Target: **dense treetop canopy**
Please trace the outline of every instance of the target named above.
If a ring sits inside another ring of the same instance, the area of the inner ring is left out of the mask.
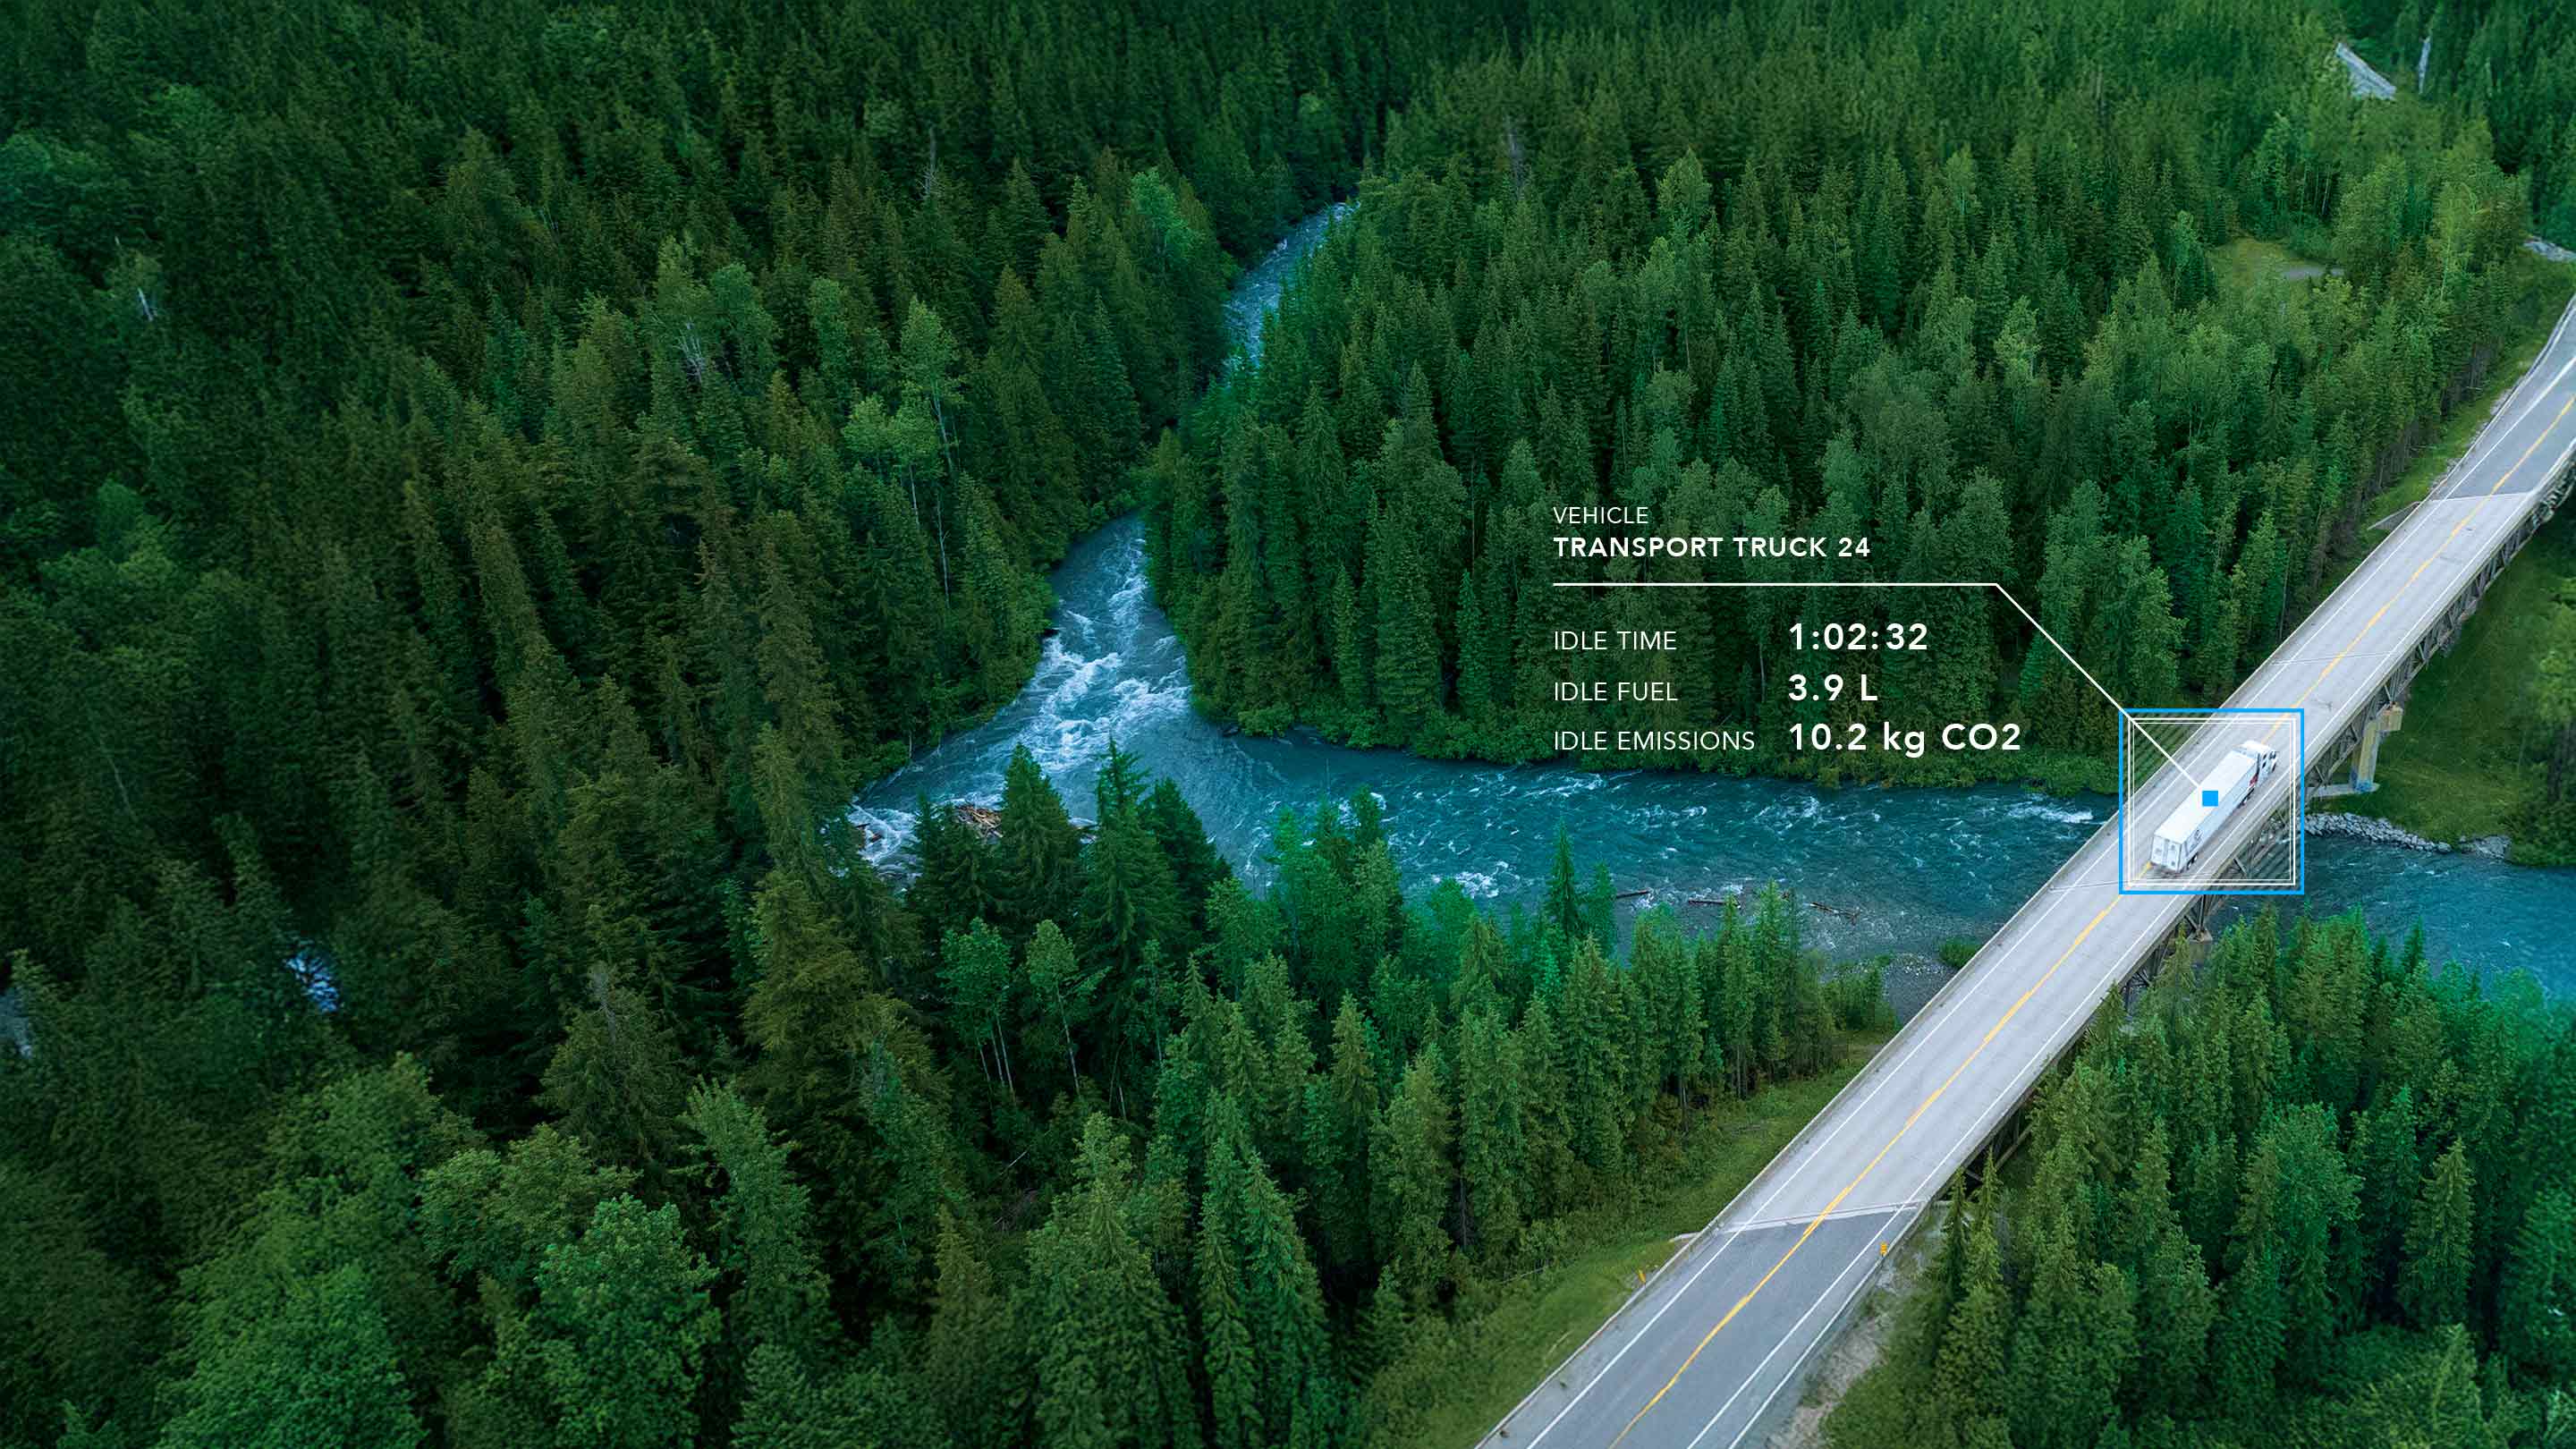
[[[2047,1083],[2032,1119],[2025,1183],[1957,1193],[1881,1362],[1833,1413],[1826,1438],[1839,1449],[1933,1443],[2167,1449],[2235,1444],[2434,1445],[2484,1449],[2561,1443],[2571,1427],[2566,1389],[2576,1371],[2576,1268],[2569,1263],[2571,1164],[2576,1164],[2576,1034],[2565,1008],[2541,1004],[2527,977],[2482,986],[2467,971],[2427,967],[2420,933],[2395,950],[2354,918],[2300,923],[2286,938],[2268,916],[2230,928],[2201,966],[2170,965],[2121,1027],[2094,1032],[2074,1062]]]
[[[1711,18],[1569,34],[1443,73],[1395,123],[1355,211],[1287,299],[1259,371],[1231,380],[1189,427],[1187,449],[1154,459],[1158,581],[1191,646],[1202,695],[1260,728],[1303,717],[1356,741],[1511,759],[1554,752],[1550,731],[1591,717],[1552,701],[1556,628],[1677,629],[1677,652],[1626,661],[1672,690],[1637,725],[1760,727],[1755,752],[1670,756],[1677,765],[1942,775],[2052,773],[2032,757],[1824,763],[1791,753],[1792,723],[2019,718],[2037,749],[2101,760],[2116,738],[2110,706],[1992,592],[1573,593],[1548,586],[1571,577],[1972,580],[2004,583],[2125,702],[2216,701],[2322,594],[2367,505],[2493,353],[2527,286],[2522,188],[2496,169],[2477,119],[2355,100],[2316,17],[2295,7],[1859,5],[1832,14],[1754,4]],[[1684,558],[1599,565],[1556,557],[1550,508],[1609,503],[1648,511],[1658,533],[1868,538],[1870,555],[1810,565]],[[1831,621],[1924,623],[1934,646],[1872,669],[1885,709],[1792,698],[1784,679],[1788,626]],[[2228,278],[2218,248],[2245,232],[2331,253],[2335,275],[2248,283]]]
[[[1022,753],[990,819],[936,801],[891,869],[870,865],[846,818],[851,791],[1021,687],[1049,604],[1041,573],[1082,529],[1149,502],[1158,576],[1212,707],[1428,749],[1517,755],[1546,723],[1523,642],[1555,620],[1528,504],[1546,495],[1640,502],[1711,527],[1843,520],[1881,535],[1889,569],[1999,568],[2139,691],[2218,688],[2314,594],[2337,532],[2510,315],[2524,204],[2474,108],[2361,112],[2319,73],[2325,30],[2296,6],[1616,6],[1028,1],[748,5],[22,0],[0,47],[0,973],[30,1041],[0,1060],[0,1446],[1291,1445],[1419,1442],[1479,1313],[1730,1131],[1734,1102],[1830,1071],[1887,1023],[1878,972],[1815,960],[1787,891],[1618,927],[1609,874],[1559,848],[1542,900],[1497,913],[1450,884],[1407,895],[1373,796],[1282,815],[1260,862],[1221,859],[1180,791],[1122,753],[1072,802]],[[2404,1039],[2227,1098],[2233,1142],[2350,1161],[2410,1206],[2351,1311],[2465,1326],[2492,1374],[2538,1374],[2565,1346],[2505,1326],[2565,1285],[2496,1234],[2566,1234],[2481,1103],[2542,1102],[2540,1048],[2492,1038],[2474,996],[2372,965]],[[2090,750],[2093,704],[2000,618],[1963,604],[1941,626],[1973,646],[1900,683],[1910,699],[2020,709],[2055,747]],[[1294,218],[1358,197],[1253,366],[1226,371],[1225,287]],[[1675,666],[1700,720],[1764,709],[1772,623],[1708,613]],[[2185,1219],[2204,1255],[2246,1236],[2275,1270],[2210,1261],[2205,1291],[2297,1294],[2308,1236]],[[2241,230],[2332,253],[2343,274],[2304,286],[2224,286],[2212,251]],[[2359,974],[2228,997],[2341,1031]],[[2115,1290],[2093,1241],[2052,1256],[2040,1316]],[[2423,1114],[2401,1144],[2381,1114],[2402,1086]],[[2273,1354],[2230,1382],[2312,1370]]]

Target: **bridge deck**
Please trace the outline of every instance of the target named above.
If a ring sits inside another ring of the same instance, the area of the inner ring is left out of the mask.
[[[2116,891],[2115,822],[2099,830],[1727,1209],[1486,1438],[1486,1448],[1738,1449],[1787,1406],[1814,1353],[1853,1307],[1884,1244],[1897,1242],[1944,1183],[2019,1103],[2113,987],[2175,930],[2193,898]],[[2233,707],[2303,708],[2312,747],[2352,723],[2497,553],[2510,546],[2576,444],[2576,306],[2530,371],[2452,472],[2229,698]],[[2238,739],[2272,730],[2287,764],[2296,745],[2292,726],[2239,719],[2200,730],[2174,752],[2193,776],[2205,775]],[[2127,814],[2133,872],[2156,825],[2193,786],[2169,767],[2141,787]],[[2287,767],[2265,782],[2202,855],[2220,861],[2246,845],[2299,777]]]

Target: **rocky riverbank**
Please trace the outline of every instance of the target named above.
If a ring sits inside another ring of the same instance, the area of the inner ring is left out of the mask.
[[[2455,847],[2450,843],[2431,840],[2380,818],[2341,811],[2313,811],[2306,818],[2306,830],[2310,836],[2341,836],[2398,848],[2441,854],[2454,853]],[[2509,838],[2493,835],[2464,843],[2459,850],[2495,859],[2504,859],[2510,847]]]

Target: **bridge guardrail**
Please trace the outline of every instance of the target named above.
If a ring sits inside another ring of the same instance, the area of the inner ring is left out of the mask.
[[[2025,924],[2025,917],[2059,891],[2079,887],[2081,863],[2103,834],[2120,828],[2116,814],[2089,836],[1974,954],[1825,1106],[1817,1113],[1706,1223],[1620,1303],[1586,1339],[1549,1370],[1480,1443],[1490,1446],[1562,1371],[1614,1332],[1635,1305],[1649,1301],[1675,1269],[1695,1260],[1700,1250],[1730,1229],[1728,1219],[1740,1206],[1753,1203],[1774,1183],[1783,1163],[1797,1161],[1823,1123],[1836,1116],[1845,1099],[1871,1090],[1906,1057],[1895,1049],[1917,1025],[1929,1026],[1959,996],[1976,988],[1961,983],[1981,978],[1999,944],[2009,942]],[[2456,474],[2479,463],[2489,435],[2499,422],[2520,412],[2523,395],[2542,376],[2536,362],[2491,411],[2469,444],[2428,493],[2429,500]],[[2072,1017],[2043,1041],[2041,1059],[2053,1060],[2079,1038],[2091,1021],[2090,1015]],[[1993,1131],[2019,1101],[2015,1096],[1980,1109],[1971,1121],[1971,1144]],[[2199,897],[2173,896],[2157,900],[2168,916],[2151,938],[2160,950],[2173,925]],[[2408,635],[2400,652],[2411,652],[2426,630],[2434,629],[2458,596],[2456,592],[2426,614],[2423,625]],[[2547,358],[2576,320],[2576,300],[2572,299],[2538,355]],[[1908,1214],[1895,1238],[1898,1242],[1920,1222],[1922,1201],[1909,1200],[1898,1209]],[[2524,515],[2547,502],[2553,487],[2545,482],[2523,506]],[[2551,465],[2554,473],[2565,473],[2576,445],[2574,441]],[[2106,989],[2124,979],[2134,963],[2122,962]],[[2341,726],[2340,719],[2327,722],[2326,737]]]

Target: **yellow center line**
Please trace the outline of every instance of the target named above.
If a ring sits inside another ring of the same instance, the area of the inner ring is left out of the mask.
[[[1636,1412],[1611,1443],[1616,1449],[1643,1418],[1669,1393],[1714,1338],[1751,1302],[1925,1114],[1946,1093],[2025,1006],[2056,974],[2118,903],[2116,897],[2087,922],[2052,965],[2015,1000],[1946,1079],[1918,1105],[1864,1167],[1805,1226],[1776,1263],[1721,1316],[1662,1387]],[[2542,432],[2427,556],[2342,650],[2332,657],[2294,703],[2303,705],[2340,663],[2354,651],[2396,602],[2528,461],[2576,405],[2576,397],[2571,397]],[[2263,737],[2267,742],[2282,726],[2277,719]]]
[[[2112,909],[2115,903],[2107,904],[2079,931],[2059,958],[2015,1000],[1946,1079],[1919,1104],[1865,1166],[1806,1225],[1782,1256],[1708,1331],[1673,1375],[1631,1419],[1612,1442],[1614,1449],[1687,1372],[1701,1352],[1803,1247],[1824,1220],[1832,1215],[1924,1115],[1934,1105],[2077,950]]]
[[[2327,660],[2317,676],[2294,700],[2294,707],[2302,705],[2375,628],[2401,595],[2410,588],[2461,532],[2503,488],[2554,433],[2576,402],[2572,396],[2553,417],[2551,422],[2466,514],[2462,515],[2442,541],[2409,575],[2404,585],[2390,595],[2345,647]],[[2262,738],[2268,743],[2283,725],[2277,718]]]
[[[2543,443],[2553,435],[2558,425],[2576,405],[2576,397],[2571,397],[2553,417],[2551,423],[2498,479],[2486,495],[2481,495],[2473,508],[2456,522],[2441,544],[2419,564],[2400,590],[2390,596],[2347,646],[2328,661],[2315,681],[2297,698],[2302,704],[2336,667],[2359,645],[2406,589],[2411,587],[2422,574],[2517,473]]]

